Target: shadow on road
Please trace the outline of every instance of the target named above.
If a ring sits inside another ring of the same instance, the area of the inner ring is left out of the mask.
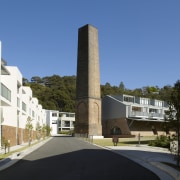
[[[77,138],[69,137],[64,137],[55,137],[47,143],[30,154],[26,156],[21,160],[17,163],[4,171],[0,172],[0,179],[9,180],[15,178],[15,177],[19,180],[37,180],[41,179],[46,180],[86,180],[100,180],[98,179],[108,180],[113,179],[132,180],[136,179],[141,180],[159,180],[159,178],[153,173],[145,168],[134,162],[122,156],[107,150],[79,140]]]

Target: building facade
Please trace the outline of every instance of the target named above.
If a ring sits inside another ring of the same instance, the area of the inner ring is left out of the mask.
[[[23,86],[22,80],[23,78],[21,73],[16,66],[7,66],[6,62],[5,62],[0,55],[1,64],[0,75],[0,149],[2,145],[2,138],[5,138],[10,144],[10,146],[14,146],[29,141],[28,133],[26,128],[27,119],[30,118],[33,126],[32,135],[32,140],[37,138],[36,128],[46,123],[46,115],[45,111],[39,103],[37,98],[33,97],[31,88],[29,87]]]
[[[122,94],[120,95],[112,96],[108,95],[103,98],[102,101],[102,117],[103,133],[104,137],[111,137],[115,135],[117,135],[120,137],[128,137],[135,136],[139,134],[146,136],[151,135],[164,134],[164,124],[165,120],[164,118],[165,112],[169,109],[167,103],[163,101],[159,100],[146,98],[142,97],[138,97]]]
[[[53,136],[63,132],[69,132],[74,130],[75,114],[76,113],[65,112],[61,112],[53,110],[46,110],[46,121],[47,125],[49,125],[51,129],[51,135]]]
[[[58,127],[59,132],[66,131],[72,131],[74,130],[75,120],[75,113],[67,112],[60,112],[59,115],[59,129]]]

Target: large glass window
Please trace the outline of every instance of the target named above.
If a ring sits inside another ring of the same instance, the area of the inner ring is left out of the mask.
[[[129,102],[134,102],[134,97],[126,96],[124,96],[124,101]]]
[[[22,111],[23,109],[26,113],[26,105],[23,101],[22,103]]]
[[[155,106],[157,106],[162,107],[163,106],[163,102],[161,101],[155,100]]]
[[[132,111],[136,111],[141,112],[141,107],[133,106],[132,107]]]
[[[66,113],[66,117],[75,117],[75,114],[70,113]]]
[[[10,101],[11,101],[11,92],[5,85],[1,83],[1,96]]]
[[[52,117],[57,117],[57,113],[52,113]]]
[[[159,111],[156,109],[150,108],[149,111],[149,113],[157,113]]]
[[[145,98],[141,98],[140,100],[140,104],[148,105],[149,103],[149,99]]]
[[[17,107],[20,108],[20,100],[21,99],[17,98]]]

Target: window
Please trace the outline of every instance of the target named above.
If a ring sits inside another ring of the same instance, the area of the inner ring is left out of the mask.
[[[26,113],[26,105],[23,101],[22,103],[22,111],[23,109]]]
[[[161,101],[155,100],[155,106],[157,106],[162,107],[163,106],[163,102]]]
[[[10,101],[11,101],[11,91],[3,84],[1,84],[1,96],[5,98]]]
[[[132,111],[136,111],[141,112],[141,107],[133,106],[132,107]]]
[[[140,104],[148,105],[149,103],[149,99],[143,98],[140,99]]]
[[[52,113],[52,117],[57,117],[57,113]]]
[[[66,117],[75,117],[75,114],[67,113],[66,112]]]
[[[134,97],[124,96],[124,101],[129,102],[134,102]]]
[[[52,120],[52,124],[57,124],[57,120]]]
[[[20,108],[20,100],[21,99],[17,98],[17,107]]]
[[[70,121],[64,121],[64,127],[70,127]]]
[[[150,108],[149,111],[149,113],[157,113],[157,109],[154,109]]]

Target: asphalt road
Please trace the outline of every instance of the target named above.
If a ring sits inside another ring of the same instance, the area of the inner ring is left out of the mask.
[[[105,149],[96,146],[83,141],[74,137],[55,137],[42,146],[22,159],[12,166],[0,172],[0,180],[10,180],[14,179],[21,180],[111,180],[115,179],[124,180],[159,180],[158,176],[153,173],[147,169],[132,161],[122,156]]]

